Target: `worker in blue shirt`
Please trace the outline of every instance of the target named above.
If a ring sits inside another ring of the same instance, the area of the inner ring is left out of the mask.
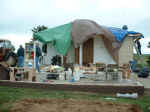
[[[17,49],[18,62],[18,67],[23,67],[24,65],[24,49],[21,44],[18,50]]]
[[[39,58],[39,57],[43,55],[42,54],[41,50],[39,46],[39,43],[36,43],[36,57],[35,58],[36,68],[39,73],[40,71]]]

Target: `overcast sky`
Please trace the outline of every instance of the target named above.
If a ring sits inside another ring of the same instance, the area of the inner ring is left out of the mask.
[[[40,25],[44,25],[49,27],[50,28],[59,25],[67,23],[76,19],[90,19],[95,21],[101,25],[111,26],[115,27],[119,27],[121,28],[124,24],[128,25],[130,31],[131,30],[136,31],[142,33],[145,37],[146,38],[141,40],[142,44],[142,49],[144,53],[150,53],[150,49],[147,48],[147,44],[150,39],[150,9],[149,4],[150,6],[150,0],[0,0],[0,38],[6,38],[12,41],[13,45],[14,43],[17,48],[19,44],[23,44],[25,42],[29,41],[32,36],[32,34],[31,29],[36,26]]]

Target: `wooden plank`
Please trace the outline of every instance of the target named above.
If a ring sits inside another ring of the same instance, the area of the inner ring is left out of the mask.
[[[67,56],[63,56],[63,65],[66,65],[67,61]]]
[[[79,64],[80,56],[80,47],[76,48],[75,49],[75,64]]]
[[[33,68],[31,68],[19,67],[21,68],[17,67],[10,67],[11,70],[10,75],[10,81],[15,81],[15,70],[19,71],[17,72],[19,73],[23,73],[28,72],[28,79],[26,80],[31,81],[32,81],[33,77],[37,76],[36,75],[35,71],[36,72],[37,71]],[[21,70],[21,71],[20,72],[20,70]]]
[[[13,68],[9,68],[11,69],[10,74],[10,81],[15,81],[14,68],[12,67]]]
[[[90,39],[86,41],[83,45],[83,65],[86,65],[90,63],[93,63],[93,39]]]

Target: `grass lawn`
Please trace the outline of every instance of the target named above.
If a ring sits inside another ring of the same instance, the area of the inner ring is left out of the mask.
[[[137,65],[138,68],[142,68],[142,63],[143,63],[145,67],[146,67],[150,69],[150,67],[147,63],[147,61],[150,59],[148,59],[150,56],[150,54],[142,54],[143,60],[144,62],[139,61],[141,60],[139,60],[139,56],[136,54],[134,54],[134,59],[138,60]]]
[[[19,88],[1,87],[0,85],[0,112],[9,112],[10,107],[11,109],[12,104],[18,100],[28,98],[33,98],[37,99],[42,98],[47,98],[68,99],[72,98],[73,99],[80,99],[97,100],[106,100],[105,98],[109,97],[113,98],[116,96],[110,95],[106,95],[95,93],[80,92],[76,92],[58,91],[46,91],[38,89]],[[145,112],[149,112],[149,110],[147,109],[150,105],[150,92],[137,99],[118,98],[115,98],[117,99],[112,101],[117,102],[123,102],[135,104],[139,105],[144,111]]]

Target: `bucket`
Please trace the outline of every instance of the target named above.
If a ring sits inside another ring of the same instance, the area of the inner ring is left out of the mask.
[[[80,72],[75,72],[73,73],[74,79],[75,81],[79,81],[80,79]]]

